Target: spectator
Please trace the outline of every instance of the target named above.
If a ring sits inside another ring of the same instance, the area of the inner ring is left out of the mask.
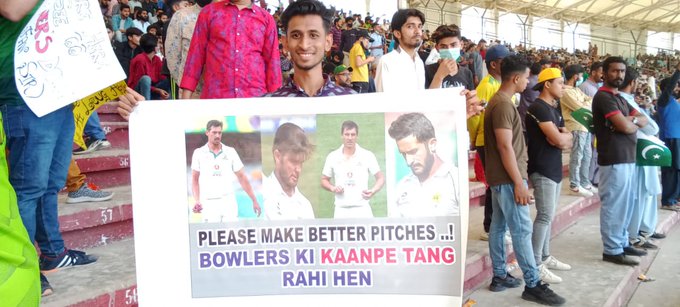
[[[527,111],[525,119],[528,142],[528,170],[529,178],[533,186],[536,199],[536,217],[533,224],[532,241],[535,262],[538,266],[539,276],[544,283],[552,284],[561,283],[562,279],[549,270],[570,270],[571,266],[560,261],[555,257],[551,255],[550,247],[551,229],[552,222],[560,195],[562,176],[562,151],[572,147],[572,135],[566,130],[559,104],[559,100],[563,95],[564,79],[560,70],[555,68],[549,68],[543,70],[538,77],[538,82],[533,89],[541,92]]]
[[[251,0],[217,2],[205,7],[199,15],[186,62],[181,85],[183,99],[190,98],[202,76],[205,84],[200,98],[229,98],[261,96],[268,92],[273,92],[281,86],[282,81],[276,23],[270,14],[258,6],[253,5]]]
[[[413,90],[419,90],[426,87],[425,78],[425,71],[423,62],[418,56],[417,49],[422,42],[422,27],[425,21],[425,17],[423,13],[416,9],[400,9],[393,15],[391,26],[391,30],[395,38],[396,43],[395,50],[383,56],[377,68],[375,81],[378,92],[393,92]]]
[[[117,0],[117,4],[116,2],[112,7],[111,12],[112,16],[120,14],[120,5],[123,4],[128,5],[129,7],[129,1],[127,0]],[[134,12],[134,8],[131,6],[130,6],[130,10]]]
[[[343,20],[341,17],[337,17],[336,19],[335,17],[333,28],[332,26],[331,31],[333,39],[333,43],[331,47],[331,51],[337,51],[341,50],[340,47],[342,36],[342,30]]]
[[[125,34],[127,29],[133,27],[133,20],[129,17],[131,12],[129,6],[125,4],[120,4],[120,14],[114,15],[112,17],[112,26],[117,29],[116,34],[116,40],[120,42],[127,42],[127,36],[123,34]]]
[[[347,17],[345,21],[346,30],[342,31],[340,44],[339,48],[343,51],[344,55],[343,64],[350,67],[350,50],[354,45],[362,31],[353,27],[353,23],[355,22],[355,18]]]
[[[7,162],[12,167],[9,171],[9,180],[16,193],[16,203],[26,232],[17,224],[11,213],[7,222],[15,222],[9,228],[2,227],[2,251],[10,253],[13,264],[7,265],[6,257],[0,257],[0,270],[4,272],[0,289],[3,304],[14,301],[20,305],[24,302],[34,305],[38,303],[37,281],[38,275],[34,254],[24,250],[33,248],[31,243],[36,242],[40,250],[39,267],[42,272],[70,266],[83,265],[95,262],[97,258],[80,251],[66,249],[60,230],[58,216],[57,195],[65,183],[68,162],[71,157],[71,148],[74,132],[73,110],[70,104],[41,117],[36,116],[27,106],[15,85],[14,54],[16,40],[35,12],[34,8],[39,1],[31,0],[18,3],[0,2],[0,51],[0,88],[2,92],[0,99],[0,109],[6,141],[2,141],[2,156],[8,149]],[[6,191],[0,204],[14,213],[14,194],[11,187],[6,184],[6,176],[3,171],[0,177],[2,189]],[[45,276],[41,275],[41,293],[46,296],[53,291]],[[17,283],[11,287],[11,292],[8,296],[3,286],[9,281]],[[0,161],[0,170],[7,170],[4,157]],[[16,236],[8,239],[4,238],[5,230]]]
[[[530,196],[527,184],[527,150],[522,131],[521,118],[511,98],[515,94],[523,91],[528,83],[529,71],[528,64],[518,56],[508,56],[503,59],[500,70],[502,82],[499,89],[490,101],[485,113],[484,128],[487,182],[493,190],[492,195],[493,217],[491,221],[489,237],[489,247],[493,270],[493,275],[490,290],[496,292],[520,286],[521,281],[507,273],[505,248],[503,235],[508,226],[512,237],[512,244],[526,283],[522,298],[526,300],[538,302],[547,305],[562,305],[566,300],[553,292],[547,284],[541,283],[532,248],[531,236],[532,230],[528,204]],[[488,52],[486,61],[493,61],[497,58]]]
[[[633,188],[636,196],[632,209],[631,219],[627,227],[628,241],[630,245],[647,250],[648,249],[658,249],[658,247],[650,241],[650,237],[654,234],[656,228],[658,214],[657,209],[657,197],[661,192],[661,183],[658,175],[660,170],[658,166],[642,166],[636,165],[634,174],[635,180],[635,185]],[[641,111],[641,107],[635,102],[634,92],[638,85],[637,82],[639,75],[637,71],[631,67],[627,67],[624,79],[622,83],[619,87],[619,93],[628,103],[633,108],[647,118],[648,125],[640,128],[636,133],[638,139],[648,136],[654,136],[658,134],[659,128],[656,122],[644,112]]]
[[[470,90],[474,90],[474,85],[472,73],[469,69],[456,65],[456,58],[450,59],[443,59],[436,63],[425,66],[426,76],[426,83],[436,88],[461,87]],[[460,28],[456,25],[440,25],[432,34],[432,38],[435,43],[435,49],[441,54],[447,52],[455,56],[459,53],[461,45],[461,35]]]
[[[322,64],[325,52],[329,51],[332,45],[331,22],[333,12],[325,7],[321,2],[314,0],[302,0],[292,3],[281,15],[282,26],[285,34],[282,38],[282,43],[290,53],[295,73],[291,79],[280,88],[272,93],[265,95],[269,97],[300,97],[331,96],[352,94],[356,93],[348,88],[336,86],[328,77],[323,75]],[[302,54],[307,52],[308,56]]]
[[[125,73],[127,79],[130,75],[130,63],[133,58],[141,52],[141,48],[138,48],[140,41],[141,36],[143,35],[142,31],[136,28],[132,27],[132,28],[127,29],[125,34],[126,38],[126,42],[114,42],[114,52],[119,62]]]
[[[336,67],[335,66],[333,73],[335,81],[335,85],[346,88],[352,88],[351,79],[351,74],[353,69],[351,67],[347,67],[342,64]]]
[[[570,193],[574,195],[589,197],[598,191],[591,183],[588,176],[592,158],[591,135],[587,128],[574,119],[572,112],[583,108],[588,110],[592,110],[592,98],[583,93],[578,86],[583,82],[583,74],[584,70],[581,65],[575,64],[566,67],[564,71],[566,82],[564,94],[560,102],[563,116],[565,121],[566,127],[572,133],[573,139],[573,143],[570,155],[569,165]]]
[[[520,94],[520,100],[518,108],[521,118],[524,119],[526,118],[527,111],[531,105],[540,93],[533,89],[538,83],[538,75],[541,71],[545,69],[538,63],[533,63],[530,67],[530,71],[529,82],[526,89]],[[523,119],[522,123],[524,132],[526,137],[526,123]]]
[[[609,57],[604,62],[602,66],[605,81],[604,85],[593,98],[593,121],[598,142],[597,150],[600,179],[599,193],[601,201],[600,222],[600,230],[604,247],[603,260],[617,264],[628,265],[639,265],[639,260],[628,256],[643,256],[646,252],[629,245],[626,233],[631,217],[635,195],[634,186],[636,138],[635,134],[639,128],[648,125],[647,118],[638,112],[627,103],[618,92],[618,88],[622,85],[627,65],[621,57]]]
[[[135,14],[133,24],[133,26],[141,30],[142,30],[143,33],[147,33],[147,29],[150,25],[150,24],[148,20],[148,12],[145,11],[140,8],[136,8],[138,9],[135,9]]]
[[[369,93],[369,72],[368,65],[376,59],[372,56],[365,57],[372,40],[368,34],[362,32],[357,39],[350,51],[350,67],[352,67],[352,88],[358,93]]]
[[[370,45],[369,48],[371,57],[372,55],[375,59],[371,66],[373,66],[379,62],[380,58],[384,55],[385,39],[384,35],[382,33],[382,27],[378,24],[374,24],[371,28],[369,36]]]
[[[166,77],[161,75],[162,61],[156,54],[156,48],[159,40],[154,36],[150,34],[144,34],[140,40],[140,47],[143,52],[134,57],[131,62],[130,71],[130,76],[128,79],[128,86],[133,88],[148,100],[152,99],[169,99],[168,92],[169,88]]]
[[[186,60],[193,35],[197,19],[203,7],[211,3],[211,0],[199,0],[196,5],[175,13],[168,26],[165,39],[166,53],[166,59],[170,75],[176,84],[181,84],[183,74]],[[202,81],[200,81],[196,88],[194,98],[199,98],[202,86]]]
[[[680,97],[680,64],[678,64],[675,71],[671,77],[662,80],[660,83],[661,94],[657,102],[660,131],[660,137],[671,151],[672,159],[671,166],[661,168],[662,197],[661,198],[662,209],[667,209],[676,211],[680,211],[680,206],[677,201],[680,196],[680,123],[678,120],[680,117],[680,103],[677,98]]]

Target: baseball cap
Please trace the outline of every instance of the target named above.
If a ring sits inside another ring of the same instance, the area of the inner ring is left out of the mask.
[[[354,70],[350,67],[348,67],[344,65],[340,65],[336,67],[335,68],[333,72],[334,74],[338,74],[346,70],[349,70],[347,71],[351,72]]]
[[[508,49],[506,46],[498,44],[493,46],[488,49],[487,48],[486,57],[486,63],[490,62],[505,58],[506,57],[512,54]]]
[[[543,70],[542,70],[538,76],[538,82],[532,89],[536,91],[541,91],[543,87],[544,82],[558,78],[562,77],[562,71],[556,68],[547,68]]]
[[[370,42],[374,42],[374,39],[371,38],[369,34],[366,30],[360,30],[358,37],[358,38],[363,37],[367,38],[369,41]]]

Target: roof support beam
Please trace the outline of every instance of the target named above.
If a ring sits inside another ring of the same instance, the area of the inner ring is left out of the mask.
[[[577,19],[578,23],[579,22],[598,16],[603,14],[603,13],[617,8],[623,6],[630,4],[630,2],[628,1],[621,1],[616,4],[612,5],[608,7],[598,11],[598,12],[590,14],[584,17]],[[596,2],[594,0],[586,10],[586,13],[591,6]]]
[[[539,19],[543,19],[548,18],[568,10],[581,5],[587,3],[591,1],[593,2],[597,0],[581,0],[581,1],[574,3],[561,9],[557,10],[545,15],[539,16],[538,15]]]
[[[617,23],[627,19],[630,17],[638,15],[646,11],[647,11],[647,16],[654,10],[658,8],[662,7],[670,3],[677,1],[678,0],[660,0],[655,3],[654,4],[632,12],[617,18],[613,23]],[[678,13],[676,12],[671,12],[676,14]]]

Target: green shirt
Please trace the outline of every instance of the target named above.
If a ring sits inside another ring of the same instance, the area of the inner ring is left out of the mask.
[[[19,22],[14,22],[0,16],[0,105],[18,105],[25,104],[16,87],[14,69],[14,58],[15,44],[21,32],[42,2],[43,1],[39,1],[35,8]]]

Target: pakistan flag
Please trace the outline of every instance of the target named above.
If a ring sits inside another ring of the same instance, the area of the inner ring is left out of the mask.
[[[666,147],[662,141],[655,137],[651,136],[638,135],[637,144],[636,164],[640,166],[670,166],[671,164],[672,158],[670,150]]]
[[[595,133],[594,128],[592,111],[585,108],[580,108],[571,113],[572,117],[579,123],[585,127],[590,133]]]

